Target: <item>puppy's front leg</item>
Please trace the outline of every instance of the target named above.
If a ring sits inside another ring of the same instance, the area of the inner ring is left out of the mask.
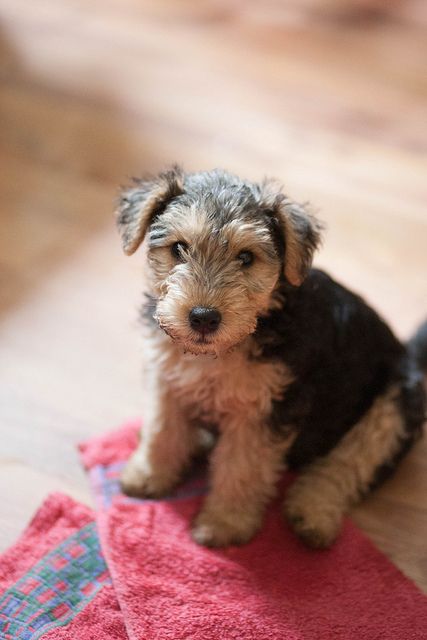
[[[192,531],[193,539],[200,544],[217,547],[244,543],[251,539],[260,527],[266,504],[274,495],[276,482],[283,467],[284,454],[291,441],[291,436],[287,439],[277,440],[265,424],[253,420],[243,415],[238,418],[231,418],[223,422],[221,436],[211,459],[211,490],[200,513],[196,518]]]
[[[168,389],[160,384],[155,384],[149,391],[150,405],[146,407],[139,446],[129,460],[121,476],[121,485],[124,492],[129,495],[143,497],[158,497],[168,494],[178,482],[181,474],[191,455],[191,427],[184,411]]]

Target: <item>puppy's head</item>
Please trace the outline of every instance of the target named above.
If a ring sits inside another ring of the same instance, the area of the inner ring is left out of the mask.
[[[118,209],[117,219],[125,253],[132,254],[147,235],[150,282],[157,304],[155,317],[160,327],[186,350],[197,354],[204,353],[218,354],[236,345],[255,330],[258,316],[267,313],[273,292],[282,272],[290,285],[299,286],[310,267],[313,254],[320,240],[320,223],[301,206],[291,201],[272,183],[252,184],[222,171],[185,174],[176,167],[151,180],[135,180],[133,186],[123,192]]]

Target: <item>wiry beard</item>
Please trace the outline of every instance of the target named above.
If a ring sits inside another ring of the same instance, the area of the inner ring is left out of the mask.
[[[203,337],[195,338],[188,336],[184,337],[168,323],[166,323],[157,317],[156,319],[159,327],[166,335],[170,337],[173,342],[181,347],[183,352],[198,356],[201,355],[209,355],[215,357],[219,357],[231,352],[244,342],[256,329],[256,320],[250,330],[242,332],[231,341],[222,340],[218,341]]]

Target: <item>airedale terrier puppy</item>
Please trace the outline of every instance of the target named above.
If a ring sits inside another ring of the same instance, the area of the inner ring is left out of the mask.
[[[192,537],[199,543],[215,547],[249,541],[261,526],[265,507],[277,490],[277,480],[285,468],[302,470],[284,498],[283,512],[297,534],[313,547],[329,546],[339,533],[344,512],[390,472],[420,432],[426,409],[420,362],[427,352],[427,332],[425,328],[411,345],[403,345],[378,315],[360,298],[319,270],[311,268],[313,254],[321,241],[322,224],[303,206],[292,201],[272,182],[252,183],[220,170],[187,174],[176,167],[150,180],[137,180],[121,195],[117,220],[126,254],[132,254],[147,235],[148,293],[144,310],[146,383],[141,441],[122,474],[122,487],[127,494],[154,497],[166,494],[176,485],[200,446],[200,437],[208,430],[218,433],[210,455],[210,491],[192,526]]]

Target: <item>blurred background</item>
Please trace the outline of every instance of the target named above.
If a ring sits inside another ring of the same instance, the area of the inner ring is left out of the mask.
[[[311,202],[328,227],[325,244],[316,261],[375,305],[404,339],[427,314],[426,112],[427,6],[422,0],[262,0],[0,0],[0,159],[0,550],[12,542],[47,492],[61,490],[89,503],[89,491],[74,448],[77,442],[138,414],[144,398],[141,382],[137,314],[142,285],[142,260],[139,254],[127,260],[121,253],[112,214],[119,184],[131,176],[156,171],[176,161],[189,170],[222,167],[256,180],[268,175],[278,177],[293,198]],[[352,514],[374,542],[427,591],[427,504],[426,444],[420,441],[394,478]]]

